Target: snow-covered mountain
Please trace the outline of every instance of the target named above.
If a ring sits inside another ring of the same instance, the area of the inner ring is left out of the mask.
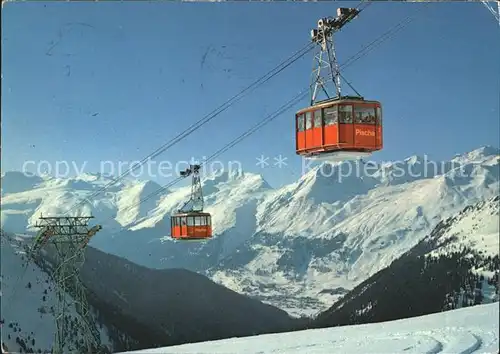
[[[233,291],[215,283],[203,275],[181,269],[160,270],[143,267],[122,258],[102,252],[92,247],[86,247],[85,262],[80,269],[80,279],[86,291],[87,299],[92,315],[90,321],[105,348],[91,352],[99,354],[231,337],[288,331],[300,327],[304,322],[290,317],[285,311]],[[54,338],[55,325],[54,312],[58,310],[54,291],[56,286],[49,275],[58,265],[54,245],[46,245],[35,262],[27,260],[26,251],[30,245],[30,238],[2,233],[2,279],[1,290],[2,310],[0,316],[2,320],[1,341],[8,352],[50,352]],[[73,307],[65,316],[75,329],[67,339],[68,345],[74,346],[84,331],[78,326],[74,326],[77,315]],[[71,351],[67,346],[67,353],[82,353],[82,350]],[[66,294],[68,301],[72,294]]]
[[[455,215],[439,222],[433,230],[414,247],[388,266],[373,275],[361,283],[341,299],[334,303],[332,307],[314,318],[311,327],[327,327],[335,325],[346,325],[379,322],[411,317],[474,305],[499,301],[500,253],[499,249],[500,219],[500,196],[497,196],[468,206]]]
[[[469,249],[473,252],[484,257],[498,257],[500,252],[500,195],[474,204],[470,204],[455,216],[441,222],[437,227],[432,234],[423,240],[433,240],[437,243],[434,250],[427,255],[430,257],[435,257],[452,252],[459,251],[465,247]]]
[[[55,330],[55,317],[54,313],[57,309],[57,297],[55,293],[56,288],[50,276],[33,263],[28,261],[23,245],[25,244],[20,236],[13,239],[2,234],[1,241],[1,256],[0,260],[2,265],[1,284],[1,299],[2,305],[0,315],[2,321],[1,342],[8,352],[37,352],[50,353],[52,348]],[[82,329],[75,325],[73,336],[67,339],[65,350],[73,353],[77,348],[78,341],[82,339]],[[105,326],[96,329],[100,334],[101,345],[106,346],[112,352],[113,347]],[[80,316],[73,305],[65,316],[69,322],[74,322]],[[68,303],[74,303],[68,294]],[[95,313],[91,314],[95,320]]]
[[[86,173],[74,178],[57,178],[49,175],[39,176],[30,176],[18,171],[9,171],[2,175],[2,215],[1,225],[3,229],[9,232],[20,233],[34,231],[30,226],[35,225],[37,220],[42,214],[46,216],[64,214],[82,201],[87,200],[75,209],[72,215],[88,215],[92,214],[99,218],[109,220],[107,226],[115,229],[119,226],[128,226],[138,219],[146,217],[148,213],[157,203],[160,196],[153,197],[144,203],[137,205],[139,200],[160,188],[154,181],[139,181],[127,179],[116,182],[95,198],[87,198],[93,193],[109,185],[113,179],[104,175]]]
[[[425,157],[413,156],[402,161],[382,164],[348,162],[337,164],[323,164],[312,169],[296,182],[273,190],[260,175],[239,171],[226,172],[205,177],[202,182],[205,198],[206,210],[213,215],[214,239],[203,243],[180,243],[169,240],[170,215],[189,195],[190,187],[168,190],[136,207],[138,201],[160,187],[155,183],[127,179],[108,189],[106,196],[99,195],[73,213],[92,213],[104,228],[91,243],[94,247],[126,258],[136,263],[155,268],[184,268],[202,273],[233,290],[253,296],[296,314],[316,312],[327,308],[341,295],[389,264],[418,243],[443,219],[450,217],[470,204],[499,194],[499,148],[483,147],[441,163],[430,161]],[[109,181],[108,177],[100,175],[85,175],[71,179],[59,179],[47,177],[27,177],[17,172],[7,172],[2,178],[2,227],[13,232],[28,232],[39,216],[61,214]]]
[[[269,334],[243,338],[233,338],[215,341],[144,350],[129,353],[141,354],[168,353],[256,353],[328,353],[336,352],[356,354],[361,353],[450,353],[499,353],[499,303],[494,303],[417,317],[382,323],[307,330],[287,333]]]

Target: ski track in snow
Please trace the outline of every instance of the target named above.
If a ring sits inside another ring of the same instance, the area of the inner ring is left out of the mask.
[[[252,353],[258,354],[277,353],[347,353],[351,354],[360,353],[457,353],[461,354],[480,353],[499,353],[499,302],[491,304],[482,305],[428,315],[419,317],[380,323],[309,330],[277,334],[271,334],[242,338],[236,338],[207,342],[129,352],[128,353]]]

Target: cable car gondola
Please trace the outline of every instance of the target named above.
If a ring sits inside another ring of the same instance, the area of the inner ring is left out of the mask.
[[[200,178],[199,175],[200,165],[192,165],[186,171],[182,171],[180,174],[184,177],[192,176],[192,187],[190,199],[173,215],[171,217],[171,237],[176,240],[191,241],[197,241],[211,239],[212,237],[211,214],[203,211],[203,197]]]
[[[347,96],[324,101],[296,112],[296,154],[312,159],[335,161],[368,157],[375,151],[381,150],[383,146],[382,137],[381,104],[377,101],[371,101],[365,100],[361,97],[351,97]]]
[[[319,49],[315,57],[315,68],[313,72],[313,83],[311,87],[311,101],[309,106],[296,112],[295,118],[296,132],[296,154],[308,159],[325,160],[333,162],[366,157],[383,148],[382,117],[382,108],[380,102],[373,100],[366,100],[347,82],[350,87],[356,92],[357,96],[342,96],[340,84],[341,75],[339,69],[333,44],[333,33],[339,30],[359,13],[359,10],[352,8],[338,8],[337,17],[333,19],[329,18],[319,19],[317,28],[311,31],[312,41],[318,44]],[[336,94],[333,98],[327,87],[327,83],[334,83]],[[328,98],[321,101],[316,100],[320,88]]]

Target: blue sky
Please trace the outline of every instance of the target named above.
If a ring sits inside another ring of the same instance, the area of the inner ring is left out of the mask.
[[[7,4],[2,12],[2,170],[21,170],[24,161],[64,161],[73,162],[87,172],[98,172],[101,161],[112,161],[116,172],[119,161],[128,162],[141,159],[251,83],[308,42],[310,31],[321,17],[335,15],[337,6],[357,6],[357,2],[284,3],[235,2],[227,3],[136,2],[20,2]],[[380,100],[384,108],[385,149],[371,158],[377,161],[398,160],[416,154],[427,154],[437,161],[485,145],[499,146],[500,30],[492,15],[480,3],[431,3],[401,31],[346,69],[344,75],[365,98]],[[209,156],[275,110],[309,84],[312,58],[310,53],[156,159],[172,162]],[[294,152],[294,111],[309,103],[305,100],[221,156],[220,160],[227,167],[229,161],[239,161],[245,170],[262,173],[273,186],[295,181],[301,172],[301,160]],[[419,3],[373,3],[336,37],[339,60],[343,62],[394,25],[424,6]],[[280,169],[272,166],[274,155],[287,157],[288,167]],[[255,165],[260,154],[270,157],[271,166],[260,168]],[[161,183],[168,179],[152,177]]]

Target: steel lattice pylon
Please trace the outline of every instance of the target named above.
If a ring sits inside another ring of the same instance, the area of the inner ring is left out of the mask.
[[[360,11],[354,8],[338,8],[336,18],[325,18],[318,20],[317,29],[311,30],[311,40],[317,44],[317,49],[314,57],[312,75],[310,102],[311,106],[315,104],[320,90],[325,94],[327,99],[334,97],[341,97],[341,75],[334,44],[333,36],[334,32],[338,31],[346,24],[354,18]],[[347,83],[351,88],[355,91],[351,84]]]
[[[95,353],[100,346],[100,335],[92,320],[85,294],[85,288],[80,279],[79,272],[84,262],[85,249],[90,239],[101,229],[100,224],[88,229],[88,223],[92,216],[85,217],[40,217],[40,223],[35,226],[41,229],[34,241],[31,252],[35,253],[50,242],[55,248],[55,261],[56,267],[52,275],[55,282],[57,295],[56,328],[53,349],[53,354],[59,354],[71,352],[80,353]],[[79,316],[78,321],[78,328],[83,332],[83,347],[70,348],[68,341],[72,336],[72,330],[66,318],[70,305],[69,298],[70,293]]]

